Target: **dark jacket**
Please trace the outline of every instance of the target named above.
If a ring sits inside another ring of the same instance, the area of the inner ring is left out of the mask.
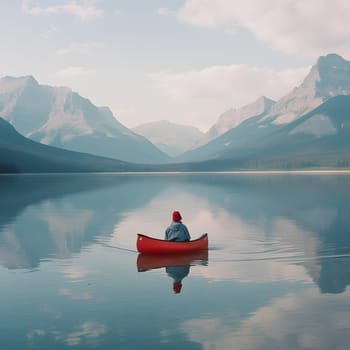
[[[179,222],[174,222],[174,220],[166,230],[165,233],[165,239],[171,241],[188,241],[190,240],[190,236],[189,232],[187,228],[183,223]]]

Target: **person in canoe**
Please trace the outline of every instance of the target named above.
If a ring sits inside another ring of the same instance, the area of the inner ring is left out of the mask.
[[[182,217],[179,211],[174,211],[172,214],[172,221],[169,227],[166,229],[165,234],[165,239],[169,241],[173,241],[182,242],[190,241],[191,238],[187,227],[181,222],[182,218]]]

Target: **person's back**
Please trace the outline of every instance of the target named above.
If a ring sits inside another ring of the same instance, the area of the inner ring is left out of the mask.
[[[178,211],[174,211],[172,215],[173,220],[169,227],[166,229],[165,234],[165,239],[171,241],[189,241],[190,239],[190,235],[188,230],[186,226],[181,222],[182,218],[180,213]]]

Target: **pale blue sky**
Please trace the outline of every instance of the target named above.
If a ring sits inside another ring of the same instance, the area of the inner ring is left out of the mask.
[[[350,20],[350,2],[343,0],[142,0],[0,0],[0,76],[32,75],[42,84],[68,86],[96,104],[109,106],[124,125],[131,127],[141,123],[163,119],[196,126],[204,130],[210,127],[225,110],[232,107],[236,108],[253,101],[263,94],[274,99],[279,98],[300,82],[319,55],[336,52],[350,59]]]

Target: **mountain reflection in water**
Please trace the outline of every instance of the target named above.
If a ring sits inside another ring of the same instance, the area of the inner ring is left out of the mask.
[[[218,249],[214,253],[224,270],[233,270],[230,260],[276,258],[293,258],[300,260],[322,292],[334,293],[343,292],[350,281],[349,270],[350,238],[348,234],[350,223],[348,212],[350,184],[349,176],[277,175],[216,175],[148,176],[76,174],[76,175],[1,176],[0,187],[0,263],[9,268],[37,268],[42,260],[49,258],[66,258],[101,239],[106,240],[113,235],[115,228],[127,224],[129,217],[138,224],[120,233],[121,243],[133,249],[133,234],[141,229],[149,227],[162,237],[172,209],[180,203],[184,209],[186,223],[190,225],[192,232],[211,231],[212,249],[216,244]],[[148,217],[145,209],[155,201],[165,208],[157,208]],[[262,239],[265,243],[263,248],[260,243]],[[188,206],[180,201],[188,201]],[[278,250],[273,246],[279,243]],[[203,207],[196,205],[197,200]],[[262,249],[267,249],[266,255]],[[290,253],[294,248],[295,254]]]
[[[145,348],[218,349],[260,349],[307,349],[322,350],[347,348],[350,340],[350,272],[350,175],[278,174],[165,174],[134,175],[110,174],[0,176],[0,276],[2,283],[0,294],[0,338],[3,349],[73,349]],[[193,238],[204,232],[209,232],[209,256],[157,257],[137,255],[135,248],[136,233],[141,232],[162,239],[173,210],[180,210]]]

